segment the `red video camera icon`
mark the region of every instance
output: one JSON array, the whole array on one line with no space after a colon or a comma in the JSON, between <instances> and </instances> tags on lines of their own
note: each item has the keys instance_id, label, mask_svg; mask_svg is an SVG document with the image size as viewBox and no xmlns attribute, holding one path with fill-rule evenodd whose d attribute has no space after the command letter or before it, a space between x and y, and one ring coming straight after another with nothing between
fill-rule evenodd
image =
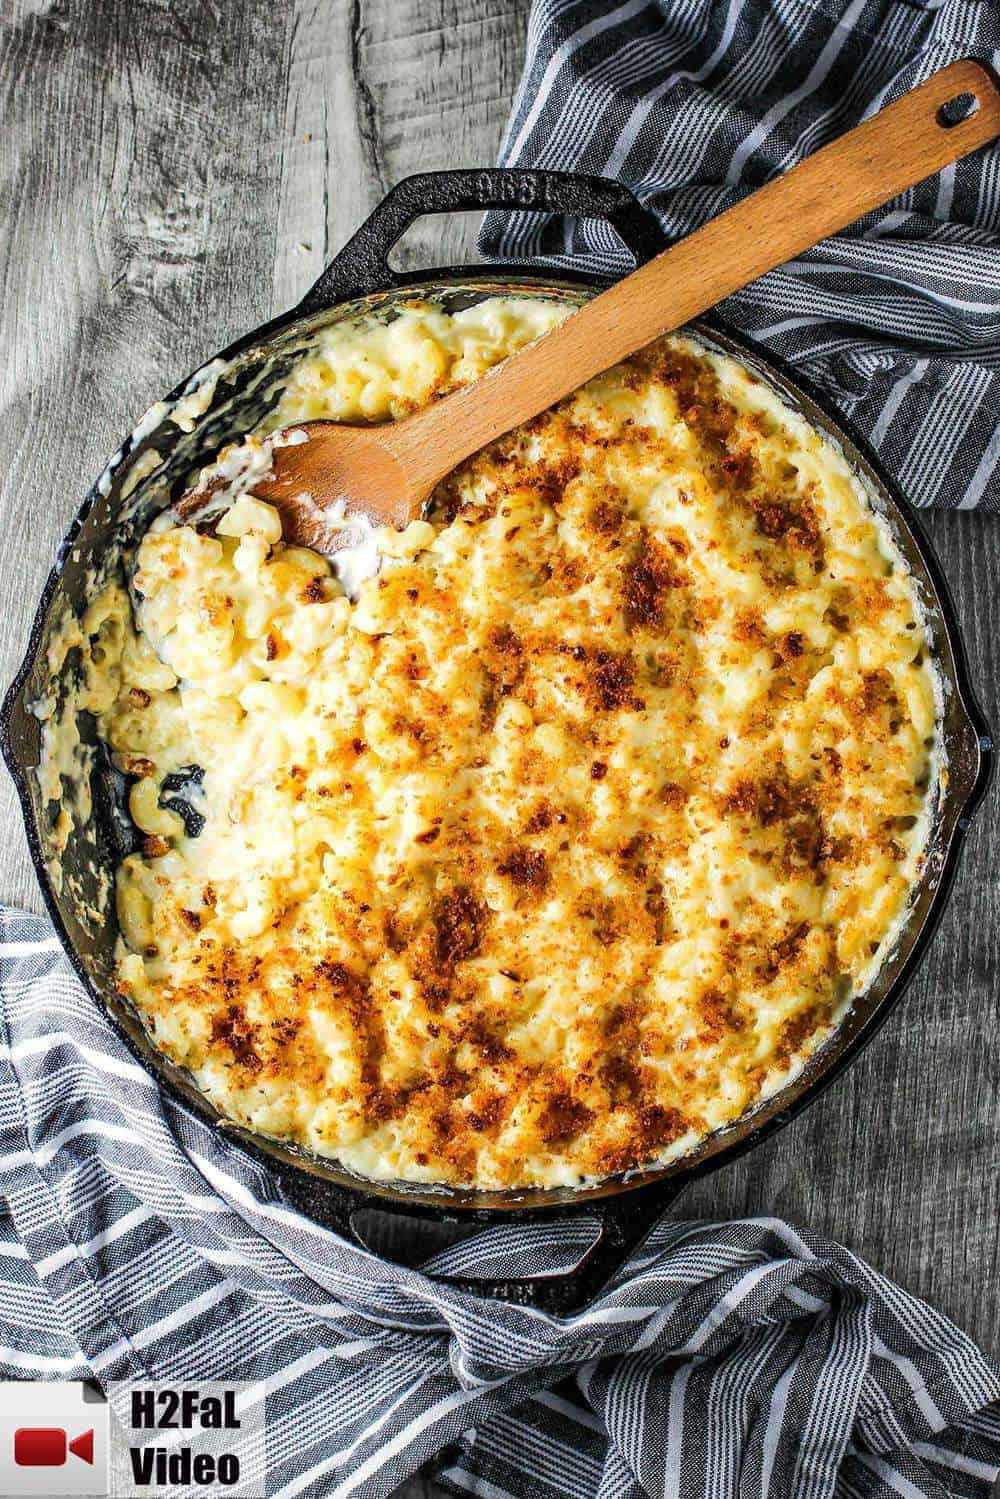
<instances>
[{"instance_id":1,"label":"red video camera icon","mask_svg":"<svg viewBox=\"0 0 1000 1499\"><path fill-rule=\"evenodd\" d=\"M65 1465L69 1452L88 1464L94 1463L94 1430L90 1429L70 1441L64 1428L18 1428L14 1433L14 1461L17 1466L53 1467Z\"/></svg>"}]
</instances>

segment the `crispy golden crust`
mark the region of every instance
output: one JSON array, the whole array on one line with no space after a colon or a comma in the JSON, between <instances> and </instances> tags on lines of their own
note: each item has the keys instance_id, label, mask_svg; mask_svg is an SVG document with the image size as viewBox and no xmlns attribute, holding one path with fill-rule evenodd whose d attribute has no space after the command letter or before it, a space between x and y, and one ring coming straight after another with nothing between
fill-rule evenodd
<instances>
[{"instance_id":1,"label":"crispy golden crust","mask_svg":"<svg viewBox=\"0 0 1000 1499\"><path fill-rule=\"evenodd\" d=\"M164 1049L188 1066L229 1114L342 1159L365 1174L503 1186L581 1181L683 1149L778 1086L836 1021L904 907L922 848L935 704L911 587L839 458L737 367L675 339L654 347L476 456L440 486L424 531L400 538L352 607L317 558L245 535L238 542L167 530L146 538L140 557L141 625L185 685L149 695L134 662L104 727L118 755L139 756L152 786L182 763L204 766L200 838L160 825L143 829L158 846L125 862L119 892L127 940L121 976ZM322 414L322 368L307 370L285 400L285 418ZM350 350L341 343L325 356L338 373Z\"/></svg>"}]
</instances>

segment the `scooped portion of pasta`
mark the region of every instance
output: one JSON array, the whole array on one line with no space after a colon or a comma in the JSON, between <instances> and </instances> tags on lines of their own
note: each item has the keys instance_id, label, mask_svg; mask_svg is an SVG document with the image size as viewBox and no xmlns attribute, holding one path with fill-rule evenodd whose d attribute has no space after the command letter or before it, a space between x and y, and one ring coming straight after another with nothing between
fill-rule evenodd
<instances>
[{"instance_id":1,"label":"scooped portion of pasta","mask_svg":"<svg viewBox=\"0 0 1000 1499\"><path fill-rule=\"evenodd\" d=\"M471 459L437 489L425 521L366 539L377 565L351 595L326 559L283 542L280 515L243 488L213 530L157 521L142 541L130 593L114 584L90 608L86 633L100 648L99 730L129 781L129 806L142 840L118 871L119 979L159 1048L188 1069L225 1116L340 1161L362 1176L502 1188L580 1183L679 1155L783 1086L836 1026L890 950L921 868L938 776L938 703L919 601L906 565L842 455L737 363L678 335L650 347ZM565 315L564 307L529 297L495 298L453 315L416 300L391 320L336 324L288 376L269 430L307 419L388 420L481 373ZM247 450L267 461L266 431Z\"/></svg>"}]
</instances>

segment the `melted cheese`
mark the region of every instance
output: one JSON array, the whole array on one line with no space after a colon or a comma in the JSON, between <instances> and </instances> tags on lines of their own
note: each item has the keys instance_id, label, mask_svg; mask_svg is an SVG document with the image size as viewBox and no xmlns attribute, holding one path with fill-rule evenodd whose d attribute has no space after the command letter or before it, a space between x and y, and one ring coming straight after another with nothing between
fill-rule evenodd
<instances>
[{"instance_id":1,"label":"melted cheese","mask_svg":"<svg viewBox=\"0 0 1000 1499\"><path fill-rule=\"evenodd\" d=\"M142 541L134 584L142 600L133 626L125 590L112 586L97 612L121 636L93 699L101 730L132 782L131 812L146 841L119 871L120 981L157 1041L232 1119L338 1159L364 1176L503 1187L576 1183L676 1154L745 1113L795 1073L879 967L920 869L934 776L936 698L913 581L841 456L739 365L678 336L644 351L469 461L437 489L427 520L376 538L381 564L350 600L324 558L283 543L277 512L242 494L212 536L162 519ZM386 420L476 376L564 315L550 302L493 299L454 317L417 303L392 322L338 325L291 374L269 428L312 418Z\"/></svg>"}]
</instances>

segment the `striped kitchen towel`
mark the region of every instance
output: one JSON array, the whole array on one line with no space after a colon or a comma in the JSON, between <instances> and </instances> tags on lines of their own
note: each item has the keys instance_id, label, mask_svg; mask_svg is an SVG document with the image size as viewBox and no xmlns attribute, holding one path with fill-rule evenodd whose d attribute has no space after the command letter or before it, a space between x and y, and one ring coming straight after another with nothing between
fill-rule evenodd
<instances>
[{"instance_id":1,"label":"striped kitchen towel","mask_svg":"<svg viewBox=\"0 0 1000 1499\"><path fill-rule=\"evenodd\" d=\"M430 1460L450 1488L489 1499L640 1499L644 1495L723 1499L987 1495L1000 1470L1000 1371L952 1324L830 1240L770 1218L723 1223L663 1222L603 1295L585 1311L563 1318L461 1292L440 1274L518 1275L556 1267L581 1252L577 1234L544 1225L484 1230L415 1271L362 1252L291 1209L267 1174L217 1131L164 1098L82 990L45 921L0 908L0 1378L193 1381L215 1378L265 1381L270 1496L384 1496Z\"/></svg>"},{"instance_id":2,"label":"striped kitchen towel","mask_svg":"<svg viewBox=\"0 0 1000 1499\"><path fill-rule=\"evenodd\" d=\"M535 0L529 15L527 64L499 159L505 164L579 170L621 179L651 208L671 237L681 237L949 62L967 55L1000 65L1000 5L994 0ZM945 171L721 304L721 316L785 359L825 392L877 450L913 504L1000 510L1000 152L996 145ZM487 255L621 272L629 264L612 231L602 224L496 213L487 216L481 244Z\"/></svg>"}]
</instances>

